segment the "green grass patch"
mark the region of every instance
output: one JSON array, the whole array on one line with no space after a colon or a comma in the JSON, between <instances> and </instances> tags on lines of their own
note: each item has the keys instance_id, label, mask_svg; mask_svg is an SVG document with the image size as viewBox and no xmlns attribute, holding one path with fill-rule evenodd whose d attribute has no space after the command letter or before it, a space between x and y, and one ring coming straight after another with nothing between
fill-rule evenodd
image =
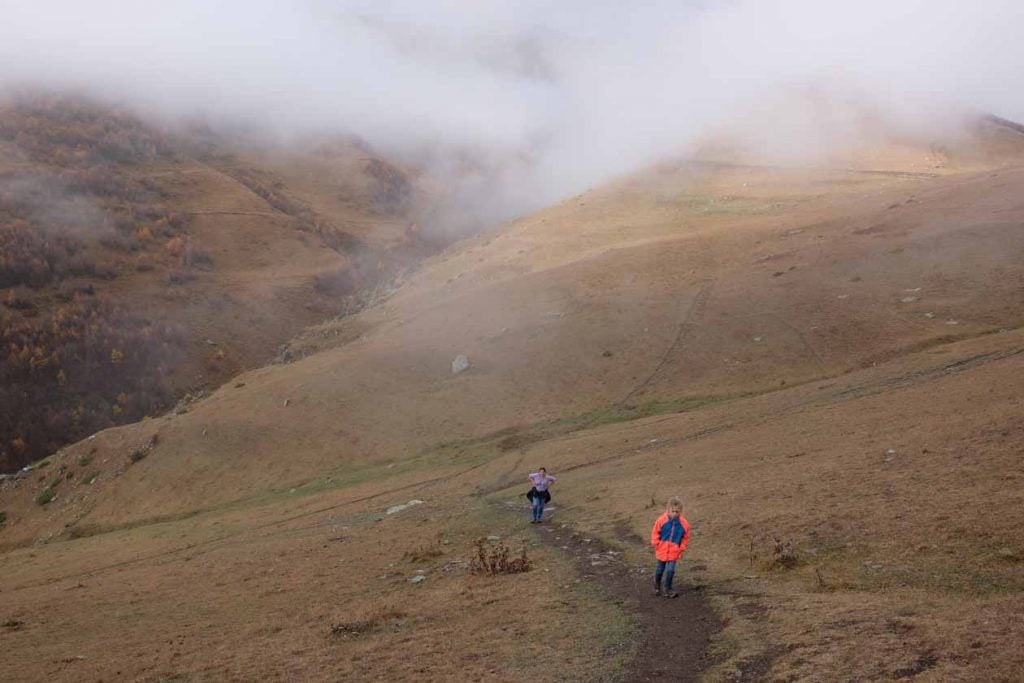
<instances>
[{"instance_id":1,"label":"green grass patch","mask_svg":"<svg viewBox=\"0 0 1024 683\"><path fill-rule=\"evenodd\" d=\"M0 511L0 527L1 527L6 524L7 518L7 513L3 511Z\"/></svg>"},{"instance_id":2,"label":"green grass patch","mask_svg":"<svg viewBox=\"0 0 1024 683\"><path fill-rule=\"evenodd\" d=\"M414 472L432 469L432 464L415 458L396 462L364 461L360 460L347 463L327 474L303 481L292 482L286 487L272 490L264 494L258 494L239 502L246 506L267 503L284 498L303 497L384 480Z\"/></svg>"},{"instance_id":3,"label":"green grass patch","mask_svg":"<svg viewBox=\"0 0 1024 683\"><path fill-rule=\"evenodd\" d=\"M94 470L87 475L83 480L85 484L92 484L100 475L100 471Z\"/></svg>"},{"instance_id":4,"label":"green grass patch","mask_svg":"<svg viewBox=\"0 0 1024 683\"><path fill-rule=\"evenodd\" d=\"M51 502L56 497L56 492L52 486L48 486L36 496L34 500L36 504L43 506Z\"/></svg>"}]
</instances>

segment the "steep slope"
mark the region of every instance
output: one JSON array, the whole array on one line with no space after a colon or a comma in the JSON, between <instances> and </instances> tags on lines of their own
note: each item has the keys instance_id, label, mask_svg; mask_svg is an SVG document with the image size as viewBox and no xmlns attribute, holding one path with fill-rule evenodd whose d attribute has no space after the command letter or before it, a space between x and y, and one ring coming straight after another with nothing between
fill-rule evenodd
<instances>
[{"instance_id":1,"label":"steep slope","mask_svg":"<svg viewBox=\"0 0 1024 683\"><path fill-rule=\"evenodd\" d=\"M5 386L0 399L0 468L8 472L98 429L166 411L184 393L218 385L241 370L270 362L283 342L304 327L341 311L344 296L387 276L388 269L413 262L421 253L390 230L411 209L397 200L387 205L382 199L396 183L412 198L417 192L400 171L352 142L335 142L329 148L255 152L242 141L222 142L214 136L156 130L123 112L73 98L35 96L6 100L0 108L0 326L5 353L0 360ZM297 189L298 201L272 168L285 155L294 175L321 178L315 192ZM320 220L313 207L321 201L331 205L334 224ZM334 168L333 176L319 173L326 164Z\"/></svg>"},{"instance_id":2,"label":"steep slope","mask_svg":"<svg viewBox=\"0 0 1024 683\"><path fill-rule=\"evenodd\" d=\"M1013 645L1024 632L1019 615L1023 516L1018 488L1022 262L1024 211L1021 136L1010 129L984 129L999 148L971 158L901 150L884 167L786 168L700 163L665 166L564 202L433 256L395 292L362 312L312 328L290 346L295 362L250 371L179 414L103 432L51 458L41 472L4 481L0 501L8 521L0 536L14 619L31 625L11 636L21 654L42 646L55 663L69 653L43 641L53 612L67 644L96 653L115 612L144 624L173 623L180 639L160 648L135 637L130 675L254 676L259 670L300 677L387 675L396 680L464 675L512 680L539 662L550 680L611 677L631 647L629 622L622 611L576 585L555 547L529 547L542 571L483 586L460 563L475 536L529 534L524 520L505 513L519 509L523 474L541 463L559 475L556 516L586 535L616 541L629 562L647 562L642 538L664 497L681 493L697 533L682 579L702 587L729 624L716 640L724 680L737 669L811 678L930 677L1009 680L1022 664ZM70 588L111 606L104 618L60 601ZM115 665L99 654L78 670L101 675ZM347 640L326 635L338 620L363 631ZM427 567L424 589L409 587L412 567ZM196 624L189 614L209 599L218 605ZM427 504L387 515L387 507L416 498ZM581 657L581 642L597 642L604 657ZM28 655L17 654L11 672L33 671ZM450 361L464 352L470 369L453 375ZM228 657L184 642L197 636ZM76 636L79 621L88 620L97 635ZM529 618L543 605L553 614L550 622ZM44 505L33 502L48 488L57 497ZM15 549L39 539L71 541Z\"/></svg>"}]
</instances>

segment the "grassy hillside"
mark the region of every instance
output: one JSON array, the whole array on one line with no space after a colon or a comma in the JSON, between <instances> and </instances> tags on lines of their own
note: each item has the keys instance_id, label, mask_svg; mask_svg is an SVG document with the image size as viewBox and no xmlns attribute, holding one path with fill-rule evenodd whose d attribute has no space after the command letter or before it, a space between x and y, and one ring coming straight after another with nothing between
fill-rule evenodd
<instances>
[{"instance_id":1,"label":"grassy hillside","mask_svg":"<svg viewBox=\"0 0 1024 683\"><path fill-rule=\"evenodd\" d=\"M696 535L680 570L683 584L715 608L725 624L710 642L708 680L826 679L1012 680L1021 667L1024 513L1018 484L1023 335L1021 312L1024 135L989 124L969 146L879 148L825 168L803 169L703 162L667 165L585 194L448 248L364 311L309 328L289 345L294 361L244 373L183 412L101 432L56 454L29 476L0 482L3 590L9 616L4 673L20 679L121 675L141 679L342 678L544 680L627 680L643 633L643 614L675 605L613 594L593 582L600 567L618 565L641 588L650 580L645 537L665 498L680 494ZM468 562L478 537L498 537L528 551L534 571L499 578L473 575ZM524 475L542 464L558 476L552 527L529 527L523 506ZM452 374L456 354L469 356L470 369Z\"/></svg>"}]
</instances>

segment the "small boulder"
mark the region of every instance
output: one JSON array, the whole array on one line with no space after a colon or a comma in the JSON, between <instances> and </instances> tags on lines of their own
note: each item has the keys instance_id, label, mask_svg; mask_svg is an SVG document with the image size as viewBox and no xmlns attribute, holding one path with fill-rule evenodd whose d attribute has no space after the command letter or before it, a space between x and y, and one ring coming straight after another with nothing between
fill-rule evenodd
<instances>
[{"instance_id":1,"label":"small boulder","mask_svg":"<svg viewBox=\"0 0 1024 683\"><path fill-rule=\"evenodd\" d=\"M386 510L386 514L390 515L398 513L415 506L421 505L425 503L425 501L418 499L413 499L406 503L397 505L390 507Z\"/></svg>"},{"instance_id":2,"label":"small boulder","mask_svg":"<svg viewBox=\"0 0 1024 683\"><path fill-rule=\"evenodd\" d=\"M468 356L462 354L456 356L451 365L453 374L459 374L470 368L470 362Z\"/></svg>"}]
</instances>

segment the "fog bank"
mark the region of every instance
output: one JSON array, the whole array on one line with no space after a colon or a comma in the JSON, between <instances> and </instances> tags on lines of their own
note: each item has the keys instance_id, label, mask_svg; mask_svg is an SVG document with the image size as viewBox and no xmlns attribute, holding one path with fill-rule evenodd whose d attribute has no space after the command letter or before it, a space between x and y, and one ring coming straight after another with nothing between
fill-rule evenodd
<instances>
[{"instance_id":1,"label":"fog bank","mask_svg":"<svg viewBox=\"0 0 1024 683\"><path fill-rule=\"evenodd\" d=\"M793 155L814 154L855 141L864 132L863 119L882 120L896 133L936 136L958 125L965 111L985 110L1012 119L1024 119L1024 42L1017 37L1024 22L1024 3L1007 0L864 0L856 3L809 0L650 0L633 3L573 0L400 0L384 3L361 0L173 2L15 0L0 7L0 86L71 88L127 103L144 115L166 122L201 117L221 126L250 125L272 141L319 134L356 134L387 153L435 162L443 170L453 151L474 160L475 174L447 165L456 193L484 219L504 217L554 201L614 175L683 151L699 135L725 125L741 128L744 138Z\"/></svg>"}]
</instances>

